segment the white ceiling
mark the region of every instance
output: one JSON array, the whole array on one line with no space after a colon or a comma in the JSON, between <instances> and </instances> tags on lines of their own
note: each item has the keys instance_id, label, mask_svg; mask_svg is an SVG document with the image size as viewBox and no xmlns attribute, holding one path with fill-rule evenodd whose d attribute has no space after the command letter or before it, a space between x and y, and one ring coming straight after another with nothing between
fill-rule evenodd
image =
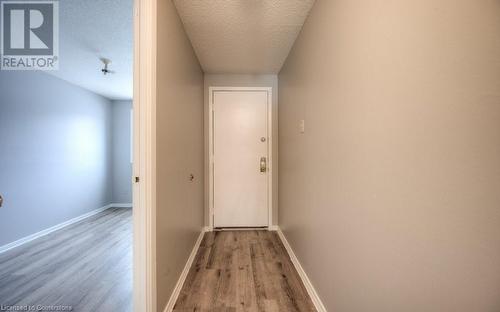
<instances>
[{"instance_id":1,"label":"white ceiling","mask_svg":"<svg viewBox=\"0 0 500 312\"><path fill-rule=\"evenodd\" d=\"M59 0L60 18L60 58L60 69L56 71L48 71L48 73L111 99L131 99L133 88L133 0ZM99 59L101 56L113 60L109 68L117 73L104 76L101 72L102 64Z\"/></svg>"},{"instance_id":2,"label":"white ceiling","mask_svg":"<svg viewBox=\"0 0 500 312\"><path fill-rule=\"evenodd\" d=\"M315 0L173 0L205 73L252 74L275 74L279 72L294 42L298 35Z\"/></svg>"},{"instance_id":3,"label":"white ceiling","mask_svg":"<svg viewBox=\"0 0 500 312\"><path fill-rule=\"evenodd\" d=\"M205 73L274 74L279 72L315 0L173 0ZM58 71L49 71L48 73L111 99L131 99L133 88L133 0L59 0L60 16L60 67ZM102 64L98 58L107 57L113 61L109 68L117 73L104 76L101 72Z\"/></svg>"}]
</instances>

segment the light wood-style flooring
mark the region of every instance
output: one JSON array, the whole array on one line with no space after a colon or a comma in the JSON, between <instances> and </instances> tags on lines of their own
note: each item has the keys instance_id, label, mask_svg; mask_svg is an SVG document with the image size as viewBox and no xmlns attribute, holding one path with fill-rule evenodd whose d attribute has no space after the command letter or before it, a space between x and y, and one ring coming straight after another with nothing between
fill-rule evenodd
<instances>
[{"instance_id":1,"label":"light wood-style flooring","mask_svg":"<svg viewBox=\"0 0 500 312\"><path fill-rule=\"evenodd\" d=\"M316 311L298 274L276 232L262 231L220 231L206 233L173 311L300 311Z\"/></svg>"},{"instance_id":2,"label":"light wood-style flooring","mask_svg":"<svg viewBox=\"0 0 500 312\"><path fill-rule=\"evenodd\" d=\"M71 306L73 311L126 312L132 310L132 210L125 208L112 208L24 245L6 252L0 255L0 305L9 306L41 305L46 306Z\"/></svg>"}]
</instances>

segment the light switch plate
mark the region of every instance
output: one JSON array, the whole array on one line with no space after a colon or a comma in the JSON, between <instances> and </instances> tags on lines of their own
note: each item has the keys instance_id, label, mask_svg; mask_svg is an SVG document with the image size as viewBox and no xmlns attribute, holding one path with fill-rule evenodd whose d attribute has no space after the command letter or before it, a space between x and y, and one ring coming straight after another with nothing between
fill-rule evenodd
<instances>
[{"instance_id":1,"label":"light switch plate","mask_svg":"<svg viewBox=\"0 0 500 312\"><path fill-rule=\"evenodd\" d=\"M305 133L305 120L300 120L299 125L300 134L301 133Z\"/></svg>"}]
</instances>

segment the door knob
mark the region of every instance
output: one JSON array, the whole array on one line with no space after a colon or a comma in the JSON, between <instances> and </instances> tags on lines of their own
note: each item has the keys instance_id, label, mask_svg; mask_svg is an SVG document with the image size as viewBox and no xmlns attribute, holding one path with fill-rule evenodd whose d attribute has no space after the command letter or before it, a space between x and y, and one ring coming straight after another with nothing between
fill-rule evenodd
<instances>
[{"instance_id":1,"label":"door knob","mask_svg":"<svg viewBox=\"0 0 500 312\"><path fill-rule=\"evenodd\" d=\"M0 194L0 207L2 207L3 203L3 198Z\"/></svg>"},{"instance_id":2,"label":"door knob","mask_svg":"<svg viewBox=\"0 0 500 312\"><path fill-rule=\"evenodd\" d=\"M263 173L267 171L267 162L266 157L261 157L260 162L260 172Z\"/></svg>"}]
</instances>

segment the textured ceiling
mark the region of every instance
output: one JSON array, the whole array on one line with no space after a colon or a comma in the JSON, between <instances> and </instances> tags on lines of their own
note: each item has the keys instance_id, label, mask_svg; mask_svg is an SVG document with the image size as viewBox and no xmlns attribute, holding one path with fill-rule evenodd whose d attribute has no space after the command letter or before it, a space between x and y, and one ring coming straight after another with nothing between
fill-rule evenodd
<instances>
[{"instance_id":1,"label":"textured ceiling","mask_svg":"<svg viewBox=\"0 0 500 312\"><path fill-rule=\"evenodd\" d=\"M60 69L56 71L48 71L48 73L111 99L131 99L133 88L133 0L60 0L59 4L60 16L60 58ZM101 72L102 64L99 57L109 58L113 61L109 68L117 73L104 76Z\"/></svg>"},{"instance_id":2,"label":"textured ceiling","mask_svg":"<svg viewBox=\"0 0 500 312\"><path fill-rule=\"evenodd\" d=\"M206 73L226 73L251 74L278 73L282 66L294 42L298 35L309 12L315 0L174 0L177 9L185 28L203 68Z\"/></svg>"}]
</instances>

